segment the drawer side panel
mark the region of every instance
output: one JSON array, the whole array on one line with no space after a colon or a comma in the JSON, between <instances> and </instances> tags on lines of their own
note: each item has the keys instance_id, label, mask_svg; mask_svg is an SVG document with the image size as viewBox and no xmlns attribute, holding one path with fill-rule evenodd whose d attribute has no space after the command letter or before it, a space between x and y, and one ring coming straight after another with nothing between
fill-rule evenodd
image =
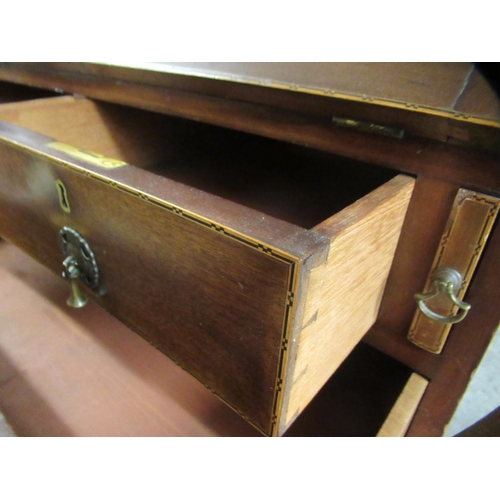
<instances>
[{"instance_id":1,"label":"drawer side panel","mask_svg":"<svg viewBox=\"0 0 500 500\"><path fill-rule=\"evenodd\" d=\"M291 424L375 322L389 272L414 184L413 178L400 175L314 229L332 238L327 260L311 271L309 287L304 306L302 325L298 338L298 346L292 378L287 410L282 423L281 433Z\"/></svg>"}]
</instances>

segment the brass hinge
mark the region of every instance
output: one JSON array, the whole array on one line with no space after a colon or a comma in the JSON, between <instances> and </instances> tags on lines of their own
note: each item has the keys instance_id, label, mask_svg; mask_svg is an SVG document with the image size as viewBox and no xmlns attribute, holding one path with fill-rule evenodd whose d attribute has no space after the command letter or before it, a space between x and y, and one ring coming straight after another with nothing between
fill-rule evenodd
<instances>
[{"instance_id":1,"label":"brass hinge","mask_svg":"<svg viewBox=\"0 0 500 500\"><path fill-rule=\"evenodd\" d=\"M367 122L360 121L356 120L333 116L332 119L332 123L339 126L346 128L354 129L358 131L378 134L399 139L402 139L404 136L404 130L392 127L389 127Z\"/></svg>"}]
</instances>

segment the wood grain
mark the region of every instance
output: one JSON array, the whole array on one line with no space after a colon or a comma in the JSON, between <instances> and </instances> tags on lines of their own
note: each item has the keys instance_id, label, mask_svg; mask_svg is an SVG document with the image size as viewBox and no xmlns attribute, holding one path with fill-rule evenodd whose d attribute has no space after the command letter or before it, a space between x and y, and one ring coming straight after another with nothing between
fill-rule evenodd
<instances>
[{"instance_id":1,"label":"wood grain","mask_svg":"<svg viewBox=\"0 0 500 500\"><path fill-rule=\"evenodd\" d=\"M291 386L284 426L289 426L306 405L351 351L377 318L378 309L414 184L414 180L401 175L314 229L332 238L327 261L312 271L305 301L302 326L297 342L298 346Z\"/></svg>"},{"instance_id":2,"label":"wood grain","mask_svg":"<svg viewBox=\"0 0 500 500\"><path fill-rule=\"evenodd\" d=\"M10 81L24 82L48 88L63 88L70 92L76 92L95 97L96 83L102 88L107 87L107 100L114 101L118 87L130 84L191 92L200 96L211 96L229 100L259 104L330 118L335 115L389 125L397 123L410 134L421 135L445 141L454 135L453 130L456 123L472 122L472 129L477 125L475 117L455 111L453 107L474 69L470 63L408 63L203 63L153 64L121 66L83 63L47 63L41 64L5 63L0 66L0 77ZM109 85L114 82L116 89Z\"/></svg>"},{"instance_id":3,"label":"wood grain","mask_svg":"<svg viewBox=\"0 0 500 500\"><path fill-rule=\"evenodd\" d=\"M19 436L257 436L262 435L223 403L212 393L168 358L92 302L82 311L66 307L67 285L52 273L11 245L3 242L0 246L0 374L0 408Z\"/></svg>"},{"instance_id":4,"label":"wood grain","mask_svg":"<svg viewBox=\"0 0 500 500\"><path fill-rule=\"evenodd\" d=\"M445 183L422 177L417 180L391 273L389 277L378 320L365 337L364 341L403 363L430 380L428 391L409 431L409 435L418 436L432 435L441 436L467 384L500 320L492 283L488 285L480 280L494 281L495 270L490 266L491 277L484 274L475 277L471 285L481 290L475 297L482 297L475 307L474 317L479 307L481 311L471 323L454 327L455 334L449 338L447 347L440 356L425 351L407 341L406 337L415 309L414 294L424 289L427 271L431 266L458 189L453 183Z\"/></svg>"},{"instance_id":5,"label":"wood grain","mask_svg":"<svg viewBox=\"0 0 500 500\"><path fill-rule=\"evenodd\" d=\"M247 80L263 86L268 85L279 84L332 93L336 92L375 96L390 100L396 100L443 108L451 108L462 88L472 67L470 63L354 63L347 62L339 63L315 63L309 62L295 63L240 63L236 62L226 63L204 62L206 63L159 63L155 66L161 71L172 69L188 75L193 72L204 74L208 77L215 74L220 78L236 81Z\"/></svg>"},{"instance_id":6,"label":"wood grain","mask_svg":"<svg viewBox=\"0 0 500 500\"><path fill-rule=\"evenodd\" d=\"M382 302L378 321L382 327L393 332L405 340L415 311L415 302L413 296L423 290L428 270L432 263L458 189L454 183L438 181L421 176L417 178L412 199L409 206L407 217L402 228L401 237L394 259L394 264L388 279L386 290Z\"/></svg>"},{"instance_id":7,"label":"wood grain","mask_svg":"<svg viewBox=\"0 0 500 500\"><path fill-rule=\"evenodd\" d=\"M404 388L400 396L391 410L384 423L378 432L377 437L404 437L420 402L429 382L424 378L417 374L413 373Z\"/></svg>"},{"instance_id":8,"label":"wood grain","mask_svg":"<svg viewBox=\"0 0 500 500\"><path fill-rule=\"evenodd\" d=\"M67 286L49 271L9 244L3 243L0 247L0 316L3 327L0 333L0 406L19 436L261 436L258 432L198 382L165 356L114 318L91 302L86 309L77 310L66 307ZM286 436L374 436L408 378L408 369L374 349L361 344L288 431Z\"/></svg>"},{"instance_id":9,"label":"wood grain","mask_svg":"<svg viewBox=\"0 0 500 500\"><path fill-rule=\"evenodd\" d=\"M3 236L35 257L56 273L61 273L62 255L58 242L58 232L65 225L78 231L88 242L96 256L102 280L99 290L90 293L93 299L162 350L265 432L269 433L282 340L286 333L288 297L293 297L294 277L292 269L297 258L274 258L275 252L270 248L246 245L216 229L192 221L156 204L148 204L139 196L132 196L107 184L39 158L11 150L4 154L1 189L0 230ZM71 200L71 214L63 212L52 188L56 179L63 181Z\"/></svg>"},{"instance_id":10,"label":"wood grain","mask_svg":"<svg viewBox=\"0 0 500 500\"><path fill-rule=\"evenodd\" d=\"M203 79L185 79L167 89L160 81L150 81L145 85L96 75L89 77L75 74L69 77L60 67L53 75L38 75L14 71L15 78L36 85L71 89L107 100L126 103L278 138L419 175L413 199L408 220L401 239L403 252L398 251L389 283L386 306L398 304L403 307L382 307L383 324L379 322L372 331L371 342L433 380L409 433L438 435L450 416L472 370L477 364L498 318L496 305L490 295L495 293L491 283L497 269L490 263L489 274L480 273L473 288L487 305L481 304L482 316L476 318L474 329L475 339L472 343L466 338L464 326L458 329L459 335L451 339L439 362L431 360L402 337L408 316L403 295L418 291L418 266L412 269L407 262L424 261L433 255L433 234L440 234L440 225L448 203L459 186L500 195L499 161L495 156L450 146L453 141L471 145L475 132L483 142L487 133L476 124L471 128L463 118L452 119L393 109L368 103L355 103L274 89L251 89L244 99L229 102L225 97L234 97L233 91L215 82L201 82L206 92L201 96L190 86ZM176 185L170 193L172 199L180 200L192 209L201 209L213 219L230 227L249 232L269 244L293 248L292 241L304 240L288 226L276 225L270 218L258 223L249 212L227 204L222 200L215 205L207 202L207 198ZM401 141L332 128L328 116L333 112L394 125L405 124L409 133L448 141L448 145L408 137ZM164 197L164 186L151 176L137 177L127 168L110 176ZM303 254L310 256L312 247L305 245ZM447 351L457 354L457 362L448 357ZM499 144L494 134L488 140L490 144ZM456 108L465 112L459 101ZM94 140L100 140L100 134L96 134ZM333 104L326 107L326 99ZM394 320L385 321L395 314Z\"/></svg>"},{"instance_id":11,"label":"wood grain","mask_svg":"<svg viewBox=\"0 0 500 500\"><path fill-rule=\"evenodd\" d=\"M0 107L0 120L5 121L79 148L102 154L111 158L122 160L139 167L147 167L166 159L170 151L166 137L180 135L180 130L185 123L169 119L167 117L135 109L96 103L81 97L64 96L7 104Z\"/></svg>"}]
</instances>

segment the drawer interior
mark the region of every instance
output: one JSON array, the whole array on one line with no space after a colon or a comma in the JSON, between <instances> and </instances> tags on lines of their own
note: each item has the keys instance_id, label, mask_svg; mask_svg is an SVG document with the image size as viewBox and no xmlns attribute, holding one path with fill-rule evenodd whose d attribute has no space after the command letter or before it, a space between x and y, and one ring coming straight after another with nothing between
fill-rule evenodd
<instances>
[{"instance_id":1,"label":"drawer interior","mask_svg":"<svg viewBox=\"0 0 500 500\"><path fill-rule=\"evenodd\" d=\"M67 97L5 105L0 108L0 120L7 121L71 145L121 160L143 169L240 204L306 229L312 228L383 184L396 175L390 170L291 144L223 128L127 107Z\"/></svg>"},{"instance_id":2,"label":"drawer interior","mask_svg":"<svg viewBox=\"0 0 500 500\"><path fill-rule=\"evenodd\" d=\"M0 104L8 103L12 103L32 100L48 98L57 96L58 94L54 92L37 88L9 83L7 82L0 81Z\"/></svg>"},{"instance_id":3,"label":"drawer interior","mask_svg":"<svg viewBox=\"0 0 500 500\"><path fill-rule=\"evenodd\" d=\"M413 374L412 370L398 361L363 343L359 343L348 357L313 399L285 434L285 436L292 437L306 436L311 437L370 437L378 435L382 428L387 425L387 421ZM403 431L399 435L404 435L422 396L423 391L416 391L410 404L413 410L399 417L405 421L389 427L393 433L395 429ZM383 436L390 436L394 434L384 432Z\"/></svg>"}]
</instances>

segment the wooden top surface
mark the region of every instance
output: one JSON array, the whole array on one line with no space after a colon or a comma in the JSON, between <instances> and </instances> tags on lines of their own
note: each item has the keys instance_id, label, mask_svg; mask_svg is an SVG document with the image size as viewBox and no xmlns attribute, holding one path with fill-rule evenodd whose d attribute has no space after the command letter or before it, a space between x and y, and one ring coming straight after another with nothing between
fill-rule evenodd
<instances>
[{"instance_id":1,"label":"wooden top surface","mask_svg":"<svg viewBox=\"0 0 500 500\"><path fill-rule=\"evenodd\" d=\"M216 82L230 82L335 98L375 103L393 107L416 105L421 112L441 111L469 115L474 118L500 123L500 100L484 77L472 63L392 63L272 62L183 62L125 63L102 62L98 63L37 63L39 69L76 72L104 76L121 76L128 80L145 83L161 82L168 83L167 75L188 78L197 78L196 89L201 90L203 84L207 90Z\"/></svg>"},{"instance_id":2,"label":"wooden top surface","mask_svg":"<svg viewBox=\"0 0 500 500\"><path fill-rule=\"evenodd\" d=\"M0 63L0 80L8 81L62 92L82 94L89 97L163 112L168 102L191 96L198 101L195 107L214 106L216 102L225 109L246 103L263 110L278 109L330 122L333 116L403 130L405 136L418 136L497 152L500 134L500 99L486 79L472 63L227 63L100 63ZM199 119L193 109L173 109L168 112L189 118ZM149 93L161 90L171 93L159 104ZM217 116L208 121L217 124Z\"/></svg>"},{"instance_id":3,"label":"wooden top surface","mask_svg":"<svg viewBox=\"0 0 500 500\"><path fill-rule=\"evenodd\" d=\"M394 105L412 103L427 108L435 108L468 114L489 120L500 122L500 101L481 73L470 63L294 63L213 63L193 63L155 63L135 66L136 69L173 73L238 82L274 88L285 88L297 92L321 94L333 97L357 99L365 101L372 98Z\"/></svg>"}]
</instances>

